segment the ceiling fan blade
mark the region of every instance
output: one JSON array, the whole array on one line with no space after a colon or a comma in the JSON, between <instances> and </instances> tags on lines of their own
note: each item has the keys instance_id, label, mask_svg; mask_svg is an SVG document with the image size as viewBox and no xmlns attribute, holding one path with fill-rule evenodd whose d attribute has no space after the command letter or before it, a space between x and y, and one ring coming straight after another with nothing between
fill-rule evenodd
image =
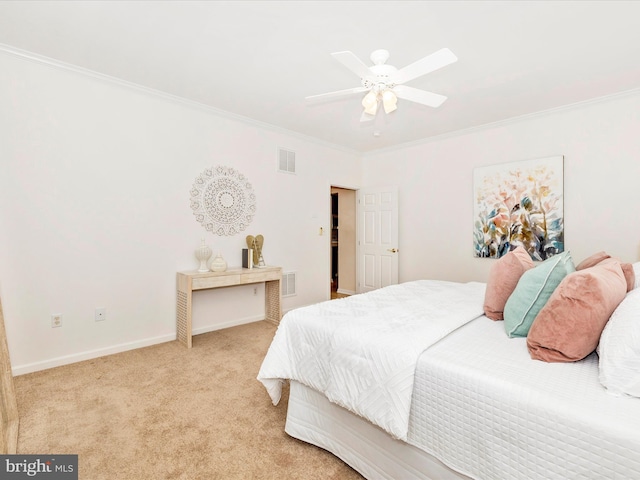
<instances>
[{"instance_id":1,"label":"ceiling fan blade","mask_svg":"<svg viewBox=\"0 0 640 480\"><path fill-rule=\"evenodd\" d=\"M341 52L337 52L330 54L338 61L361 78L365 78L373 75L372 71L370 70L368 66L361 61L357 56L350 51L343 51Z\"/></svg>"},{"instance_id":2,"label":"ceiling fan blade","mask_svg":"<svg viewBox=\"0 0 640 480\"><path fill-rule=\"evenodd\" d=\"M337 91L321 94L304 97L309 102L325 100L329 100L345 96L352 94L360 93L368 91L370 89L363 87L355 87L353 88Z\"/></svg>"},{"instance_id":3,"label":"ceiling fan blade","mask_svg":"<svg viewBox=\"0 0 640 480\"><path fill-rule=\"evenodd\" d=\"M457 61L457 57L447 48L444 48L415 62L397 71L391 80L396 83L401 84L441 68Z\"/></svg>"},{"instance_id":4,"label":"ceiling fan blade","mask_svg":"<svg viewBox=\"0 0 640 480\"><path fill-rule=\"evenodd\" d=\"M411 101L435 108L439 107L448 97L441 95L426 91L403 85L398 85L392 89L397 96L399 98Z\"/></svg>"}]
</instances>

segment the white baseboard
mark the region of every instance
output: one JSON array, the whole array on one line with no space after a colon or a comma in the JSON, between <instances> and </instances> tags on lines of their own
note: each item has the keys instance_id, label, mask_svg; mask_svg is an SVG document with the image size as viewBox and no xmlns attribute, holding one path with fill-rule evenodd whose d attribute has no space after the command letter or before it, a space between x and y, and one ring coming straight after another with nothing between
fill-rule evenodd
<instances>
[{"instance_id":1,"label":"white baseboard","mask_svg":"<svg viewBox=\"0 0 640 480\"><path fill-rule=\"evenodd\" d=\"M87 351L23 365L14 366L12 369L13 376L17 376L69 364L131 350L145 347L174 340L176 340L176 333L164 335L116 345L99 349Z\"/></svg>"},{"instance_id":2,"label":"white baseboard","mask_svg":"<svg viewBox=\"0 0 640 480\"><path fill-rule=\"evenodd\" d=\"M357 293L354 291L337 288L337 293L342 294L349 295L353 295Z\"/></svg>"},{"instance_id":3,"label":"white baseboard","mask_svg":"<svg viewBox=\"0 0 640 480\"><path fill-rule=\"evenodd\" d=\"M91 359L136 349L176 340L176 333L164 335L111 346L107 347L54 358L38 362L15 366L11 369L14 376L22 375ZM198 328L192 331L193 335L214 331L254 322L264 320L264 315L258 315Z\"/></svg>"}]
</instances>

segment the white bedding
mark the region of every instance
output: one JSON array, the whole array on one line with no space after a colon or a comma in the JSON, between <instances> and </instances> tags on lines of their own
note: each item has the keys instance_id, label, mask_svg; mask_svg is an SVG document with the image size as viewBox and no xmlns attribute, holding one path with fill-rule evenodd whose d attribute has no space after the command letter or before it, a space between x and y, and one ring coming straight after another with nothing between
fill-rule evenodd
<instances>
[{"instance_id":1,"label":"white bedding","mask_svg":"<svg viewBox=\"0 0 640 480\"><path fill-rule=\"evenodd\" d=\"M582 361L571 363L547 363L530 359L525 338L507 338L502 322L495 322L483 316L469 323L426 351L418 361L408 442L433 455L454 469L474 478L496 480L541 479L640 479L640 398L610 396L598 381L598 360L595 352Z\"/></svg>"},{"instance_id":2,"label":"white bedding","mask_svg":"<svg viewBox=\"0 0 640 480\"><path fill-rule=\"evenodd\" d=\"M597 358L594 354L579 363L552 364L531 360L526 347L526 339L506 337L503 324L482 316L463 326L423 353L418 361L407 442L395 440L361 418L326 401L323 397L292 381L286 430L290 435L331 451L369 479L417 479L472 478L480 480L533 480L548 479L623 480L640 479L640 398L610 396L599 383Z\"/></svg>"},{"instance_id":3,"label":"white bedding","mask_svg":"<svg viewBox=\"0 0 640 480\"><path fill-rule=\"evenodd\" d=\"M485 284L473 282L464 284L430 280L421 280L392 286L339 300L329 301L288 312L282 320L257 377L266 387L274 404L279 403L283 378L296 380L326 395L329 400L365 418L384 429L394 437L403 440L407 438L415 368L421 353L461 326L482 314Z\"/></svg>"},{"instance_id":4,"label":"white bedding","mask_svg":"<svg viewBox=\"0 0 640 480\"><path fill-rule=\"evenodd\" d=\"M330 450L369 478L410 478L433 479L467 477L491 480L588 479L640 479L640 398L611 396L598 380L598 359L595 353L576 363L547 363L530 359L524 338L508 338L502 322L495 322L482 315L466 322L462 317L474 315L475 304L481 304L485 284L467 284L468 293L458 296L449 292L447 282L412 283L406 292L404 285L380 290L373 299L364 295L298 310L284 318L268 357L259 375L276 403L280 396L280 378L295 379L308 386L292 383L286 431L293 436ZM370 377L378 367L365 358L377 349L386 357L404 357L398 349L418 352L414 375L410 375L412 388L406 442L369 423L351 405L343 409L324 395L333 388L331 374L353 368L356 387L386 389L381 405L393 394L392 382L375 383ZM431 302L424 290L433 292L438 290L436 311L471 303L471 308L438 330L439 334L427 333L428 341L416 341L427 318L416 313L422 300ZM348 356L349 367L320 367L322 355L333 361ZM393 350L371 343L390 336ZM302 371L322 372L311 380L300 380ZM397 378L397 385L408 385L404 366ZM406 317L408 336L404 341L400 334L405 328L397 317ZM335 333L326 333L323 325L335 327ZM392 305L404 306L398 313ZM365 329L358 334L356 324ZM292 353L299 347L304 354ZM303 363L295 365L299 356Z\"/></svg>"},{"instance_id":5,"label":"white bedding","mask_svg":"<svg viewBox=\"0 0 640 480\"><path fill-rule=\"evenodd\" d=\"M369 480L469 480L470 477L462 475L445 465L436 458L420 449L405 442L393 438L381 429L364 419L330 402L321 394L312 389L292 380L290 384L290 391L285 432L293 437L322 448L334 454Z\"/></svg>"}]
</instances>

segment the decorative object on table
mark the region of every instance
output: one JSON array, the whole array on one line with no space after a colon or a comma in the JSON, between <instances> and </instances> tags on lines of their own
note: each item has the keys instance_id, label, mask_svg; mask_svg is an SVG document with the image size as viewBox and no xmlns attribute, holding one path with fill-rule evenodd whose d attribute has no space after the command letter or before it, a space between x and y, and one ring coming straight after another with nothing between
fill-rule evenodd
<instances>
[{"instance_id":1,"label":"decorative object on table","mask_svg":"<svg viewBox=\"0 0 640 480\"><path fill-rule=\"evenodd\" d=\"M244 230L251 222L256 211L256 198L251 184L245 176L233 168L222 166L217 166L205 170L197 177L190 192L191 208L197 220L206 230L218 235L234 235Z\"/></svg>"},{"instance_id":2,"label":"decorative object on table","mask_svg":"<svg viewBox=\"0 0 640 480\"><path fill-rule=\"evenodd\" d=\"M246 237L246 241L248 248L253 250L253 264L258 267L265 266L265 263L262 254L264 239L263 235L259 235L255 236L249 235Z\"/></svg>"},{"instance_id":3,"label":"decorative object on table","mask_svg":"<svg viewBox=\"0 0 640 480\"><path fill-rule=\"evenodd\" d=\"M203 237L201 241L201 246L196 249L195 254L196 258L198 259L200 263L199 267L198 272L208 272L209 270L207 265L208 261L212 254L211 248L205 243L205 239Z\"/></svg>"},{"instance_id":4,"label":"decorative object on table","mask_svg":"<svg viewBox=\"0 0 640 480\"><path fill-rule=\"evenodd\" d=\"M564 251L563 184L563 156L550 157L478 168L474 169L474 253L475 257L500 258L519 245L523 246L534 261L542 261Z\"/></svg>"},{"instance_id":5,"label":"decorative object on table","mask_svg":"<svg viewBox=\"0 0 640 480\"><path fill-rule=\"evenodd\" d=\"M253 268L253 250L251 249L242 249L242 268L246 268L250 269Z\"/></svg>"},{"instance_id":6,"label":"decorative object on table","mask_svg":"<svg viewBox=\"0 0 640 480\"><path fill-rule=\"evenodd\" d=\"M211 271L216 272L222 272L226 271L227 267L227 263L224 259L220 253L217 254L217 255L211 263L210 268Z\"/></svg>"}]
</instances>

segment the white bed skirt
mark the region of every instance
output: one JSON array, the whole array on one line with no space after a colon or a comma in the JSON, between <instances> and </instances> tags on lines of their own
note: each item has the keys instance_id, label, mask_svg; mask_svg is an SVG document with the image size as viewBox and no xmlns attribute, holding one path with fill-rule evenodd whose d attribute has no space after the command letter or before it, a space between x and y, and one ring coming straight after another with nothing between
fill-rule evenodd
<instances>
[{"instance_id":1,"label":"white bed skirt","mask_svg":"<svg viewBox=\"0 0 640 480\"><path fill-rule=\"evenodd\" d=\"M328 401L322 394L295 381L290 381L290 394L285 431L291 436L329 451L342 460L368 479L411 480L415 479L436 480L457 480L470 478L454 471L431 455L407 443L394 439L381 429L362 418L349 412L341 407Z\"/></svg>"}]
</instances>

